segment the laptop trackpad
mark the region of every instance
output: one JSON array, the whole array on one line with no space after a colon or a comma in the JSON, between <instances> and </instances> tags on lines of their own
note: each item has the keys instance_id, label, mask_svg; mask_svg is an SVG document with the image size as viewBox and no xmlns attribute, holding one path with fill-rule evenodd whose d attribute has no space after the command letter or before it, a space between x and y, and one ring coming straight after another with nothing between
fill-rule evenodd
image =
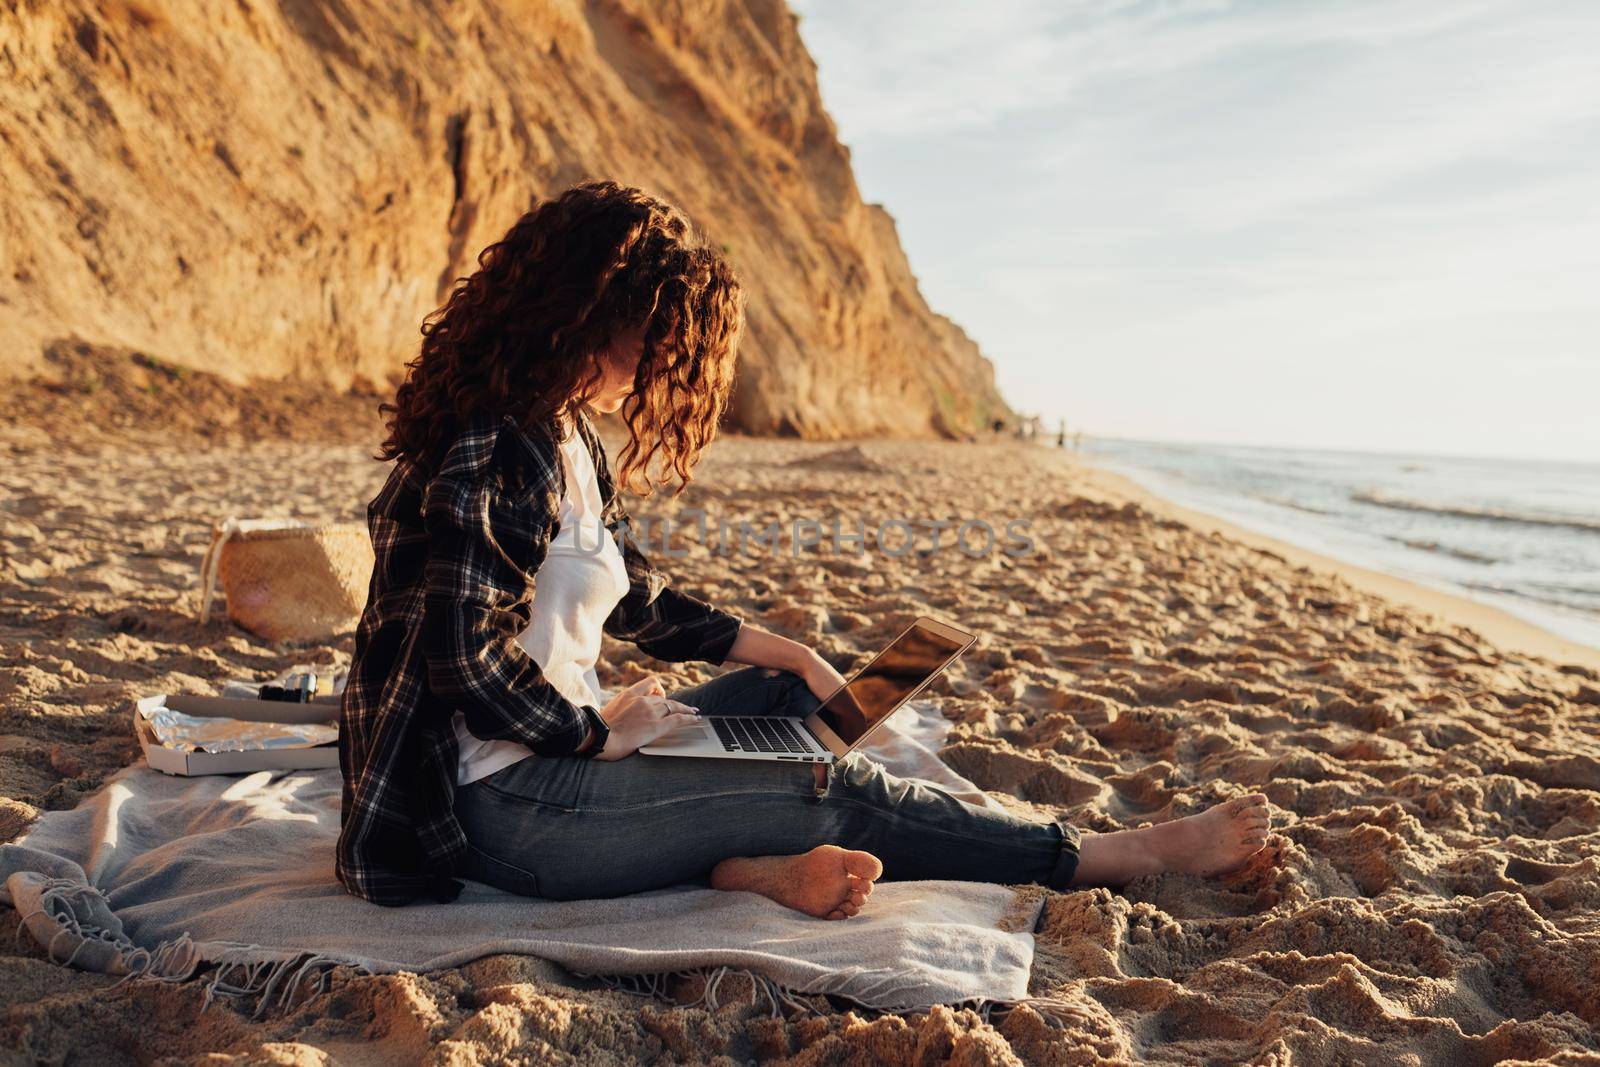
<instances>
[{"instance_id":1,"label":"laptop trackpad","mask_svg":"<svg viewBox=\"0 0 1600 1067\"><path fill-rule=\"evenodd\" d=\"M713 728L708 723L689 723L662 736L644 746L656 754L671 754L672 749L702 748L709 744L721 745L716 740Z\"/></svg>"}]
</instances>

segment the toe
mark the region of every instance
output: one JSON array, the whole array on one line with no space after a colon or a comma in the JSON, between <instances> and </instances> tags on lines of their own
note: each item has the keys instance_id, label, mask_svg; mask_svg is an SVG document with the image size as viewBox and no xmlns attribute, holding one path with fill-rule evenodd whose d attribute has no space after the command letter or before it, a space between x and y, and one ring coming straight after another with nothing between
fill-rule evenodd
<instances>
[{"instance_id":1,"label":"toe","mask_svg":"<svg viewBox=\"0 0 1600 1067\"><path fill-rule=\"evenodd\" d=\"M859 851L851 851L844 854L844 867L847 874L857 878L872 881L881 876L883 868L878 858L867 852Z\"/></svg>"},{"instance_id":2,"label":"toe","mask_svg":"<svg viewBox=\"0 0 1600 1067\"><path fill-rule=\"evenodd\" d=\"M855 916L859 911L859 905L848 900L840 905L839 911L841 911L847 916Z\"/></svg>"},{"instance_id":3,"label":"toe","mask_svg":"<svg viewBox=\"0 0 1600 1067\"><path fill-rule=\"evenodd\" d=\"M841 920L848 917L846 913L840 908L836 908L824 917L829 920Z\"/></svg>"},{"instance_id":4,"label":"toe","mask_svg":"<svg viewBox=\"0 0 1600 1067\"><path fill-rule=\"evenodd\" d=\"M858 908L864 904L869 893L852 889L845 900Z\"/></svg>"}]
</instances>

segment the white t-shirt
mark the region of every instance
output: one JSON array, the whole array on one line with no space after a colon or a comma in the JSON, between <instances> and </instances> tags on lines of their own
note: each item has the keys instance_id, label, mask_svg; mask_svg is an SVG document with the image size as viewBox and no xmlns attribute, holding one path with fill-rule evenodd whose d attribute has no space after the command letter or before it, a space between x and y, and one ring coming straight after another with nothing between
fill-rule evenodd
<instances>
[{"instance_id":1,"label":"white t-shirt","mask_svg":"<svg viewBox=\"0 0 1600 1067\"><path fill-rule=\"evenodd\" d=\"M516 640L541 669L547 681L574 704L601 707L606 702L595 669L601 645L603 623L629 589L629 579L620 550L601 520L602 504L597 476L590 453L579 434L571 430L559 446L567 488L559 507L559 529L552 537L544 560L536 572L530 624ZM460 750L457 785L465 785L534 754L531 749L517 741L479 739L470 733L459 710L452 719Z\"/></svg>"}]
</instances>

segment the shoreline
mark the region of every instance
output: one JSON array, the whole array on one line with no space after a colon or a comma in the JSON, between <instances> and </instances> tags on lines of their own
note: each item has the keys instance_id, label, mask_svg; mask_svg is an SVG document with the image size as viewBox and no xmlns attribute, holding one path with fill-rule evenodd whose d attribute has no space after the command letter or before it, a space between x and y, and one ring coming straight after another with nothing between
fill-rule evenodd
<instances>
[{"instance_id":1,"label":"shoreline","mask_svg":"<svg viewBox=\"0 0 1600 1067\"><path fill-rule=\"evenodd\" d=\"M1296 545L1214 514L1179 505L1122 474L1107 469L1085 455L1068 453L1060 455L1082 482L1108 494L1140 504L1156 514L1175 519L1199 530L1218 533L1248 546L1277 554L1292 564L1335 575L1358 589L1477 632L1486 640L1504 650L1542 657L1557 664L1574 664L1600 671L1600 649L1578 643L1519 617L1503 609Z\"/></svg>"}]
</instances>

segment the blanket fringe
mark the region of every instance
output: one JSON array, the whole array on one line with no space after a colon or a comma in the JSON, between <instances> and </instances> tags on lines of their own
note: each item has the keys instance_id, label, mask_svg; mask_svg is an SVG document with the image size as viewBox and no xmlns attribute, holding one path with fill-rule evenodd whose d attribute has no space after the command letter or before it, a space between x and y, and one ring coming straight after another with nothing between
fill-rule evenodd
<instances>
[{"instance_id":1,"label":"blanket fringe","mask_svg":"<svg viewBox=\"0 0 1600 1067\"><path fill-rule=\"evenodd\" d=\"M723 983L732 976L751 982L749 1006L756 1009L765 1001L769 1018L784 1018L786 1008L804 1015L821 1016L836 1013L830 994L810 993L789 987L765 975L730 965L646 974L613 975L572 972L578 977L595 981L616 992L659 1000L682 1008L700 1007L712 1012L734 1004L724 996ZM997 1025L1008 1012L1027 1006L1054 1029L1067 1029L1071 1023L1085 1021L1082 1009L1070 1002L1050 997L1026 997L1018 999L977 998L947 1005L954 1010L972 1009L987 1025ZM874 1016L926 1014L929 1009L875 1005L846 997L837 997ZM690 980L703 979L700 995L689 1001L677 1001L669 994L673 980Z\"/></svg>"},{"instance_id":2,"label":"blanket fringe","mask_svg":"<svg viewBox=\"0 0 1600 1067\"><path fill-rule=\"evenodd\" d=\"M41 915L54 922L58 929L46 940L39 939L52 962L73 966L83 949L98 942L108 945L114 950L123 952L133 944L118 930L105 928L80 918L72 906L74 902L83 903L87 908L98 900L104 902L99 891L88 885L65 878L46 879L40 886L39 906L31 911L19 912L19 921L14 942L20 945L22 933L29 930L28 922L35 916ZM56 944L64 934L76 937L77 942L65 958L57 958Z\"/></svg>"},{"instance_id":3,"label":"blanket fringe","mask_svg":"<svg viewBox=\"0 0 1600 1067\"><path fill-rule=\"evenodd\" d=\"M807 1014L820 1015L829 1012L817 1004L820 994L806 994L783 985L770 977L742 968L724 965L648 974L596 974L572 972L578 977L595 981L614 991L660 1000L681 1007L703 1007L712 1012L731 1002L726 999L722 987L723 981L731 976L747 979L751 984L750 1006L757 1007L765 1000L767 1014L773 1018L782 1018L785 1007ZM700 994L691 1001L679 1002L669 994L673 980L689 981L696 978L703 980Z\"/></svg>"},{"instance_id":4,"label":"blanket fringe","mask_svg":"<svg viewBox=\"0 0 1600 1067\"><path fill-rule=\"evenodd\" d=\"M108 903L97 888L71 879L57 878L42 883L37 907L21 915L16 934L18 944L32 917L43 915L57 927L47 939L39 939L52 962L72 966L86 947L101 943L115 953L106 971L122 975L109 989L137 979L176 983L191 980L208 962L214 968L206 981L202 1012L220 995L236 999L259 998L251 1018L260 1019L271 1010L289 1010L307 983L316 995L325 992L333 968L344 965L363 975L374 973L359 963L320 953L293 952L237 942L210 942L222 946L222 954L208 960L187 932L147 949L132 942L118 925L104 926L93 918L96 903L106 916L112 915ZM57 946L64 936L74 947L64 956L58 955Z\"/></svg>"},{"instance_id":5,"label":"blanket fringe","mask_svg":"<svg viewBox=\"0 0 1600 1067\"><path fill-rule=\"evenodd\" d=\"M72 966L87 945L104 944L115 953L106 971L122 975L109 989L137 979L177 983L195 978L202 967L211 965L201 1009L206 1010L219 995L235 999L258 998L251 1019L260 1020L270 1012L291 1010L306 987L314 996L325 992L333 969L343 965L362 975L376 973L356 962L327 954L284 950L236 942L208 942L207 947L221 946L222 952L207 956L187 932L147 949L132 942L119 927L100 924L92 917L98 912L116 921L102 894L95 887L70 879L50 879L41 884L38 906L21 916L16 935L18 943L31 918L43 915L57 927L47 939L34 932L53 962ZM618 992L711 1011L733 1005L723 984L734 977L750 981L750 1007L764 1007L769 1018L782 1019L788 1010L806 1015L827 1015L837 1011L828 994L804 992L745 968L725 965L665 972L622 975L572 973ZM1025 1005L1057 1029L1083 1019L1079 1006L1053 997L1006 1000L978 998L949 1005L972 1010L990 1025L1010 1011ZM862 1010L879 1015L914 1015L928 1011L839 997ZM681 1004L669 994L674 980L703 979L699 996ZM65 936L74 947L64 957L58 956L57 945Z\"/></svg>"},{"instance_id":6,"label":"blanket fringe","mask_svg":"<svg viewBox=\"0 0 1600 1067\"><path fill-rule=\"evenodd\" d=\"M227 958L217 962L215 971L207 985L202 1011L219 995L240 999L256 997L257 1002L251 1018L258 1021L273 1012L286 1012L293 1009L298 998L303 1000L327 991L329 979L334 968L344 966L359 974L373 975L370 969L348 960L320 953L302 952L280 958L260 959L260 952L281 953L281 950L264 949L259 946L239 946L229 950L229 955L240 958ZM303 988L311 989L305 998L298 997Z\"/></svg>"}]
</instances>

